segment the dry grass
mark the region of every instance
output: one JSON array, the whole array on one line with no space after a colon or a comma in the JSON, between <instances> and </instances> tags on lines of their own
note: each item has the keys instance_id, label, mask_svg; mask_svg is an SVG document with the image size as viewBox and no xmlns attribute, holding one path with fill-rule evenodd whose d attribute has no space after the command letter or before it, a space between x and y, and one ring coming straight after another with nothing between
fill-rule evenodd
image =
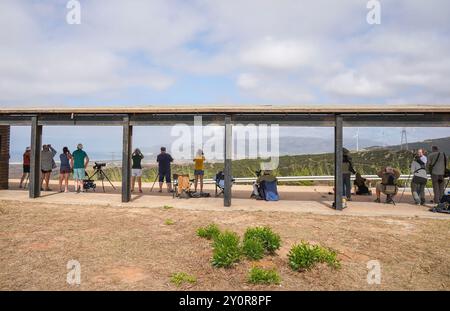
<instances>
[{"instance_id":1,"label":"dry grass","mask_svg":"<svg viewBox=\"0 0 450 311\"><path fill-rule=\"evenodd\" d=\"M176 208L169 209L123 208L0 202L0 290L71 290L76 289L95 290L170 290L181 289L204 290L256 290L260 289L309 290L393 289L404 290L450 290L450 254L449 250L450 230L450 220L332 216L278 212L210 212L188 211ZM245 260L232 269L214 269L210 262L212 253L210 241L202 239L196 235L196 228L213 222L221 228L235 231L242 235L247 227L269 225L282 236L282 246L275 256L265 257L255 265L267 268L276 267L282 279L281 285L252 285L247 282L248 271L255 264ZM312 241L337 250L343 266L337 271L324 265L302 273L292 271L287 265L287 254L291 245L302 240ZM81 264L81 284L78 288L66 284L66 265L69 259L77 259ZM382 265L382 284L369 286L366 281L367 270L366 262L373 259L379 260ZM178 288L169 281L172 274L183 271L197 278L196 284L185 284ZM169 218L175 222L169 226L164 221Z\"/></svg>"}]
</instances>

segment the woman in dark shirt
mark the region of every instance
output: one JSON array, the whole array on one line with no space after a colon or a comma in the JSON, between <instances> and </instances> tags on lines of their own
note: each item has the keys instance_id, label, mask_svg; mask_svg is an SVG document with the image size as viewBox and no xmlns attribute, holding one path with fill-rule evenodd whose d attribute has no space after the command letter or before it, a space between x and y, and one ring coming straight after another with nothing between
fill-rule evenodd
<instances>
[{"instance_id":1,"label":"woman in dark shirt","mask_svg":"<svg viewBox=\"0 0 450 311\"><path fill-rule=\"evenodd\" d=\"M135 185L135 181L137 178L138 186L138 190L141 194L142 192L142 167L141 162L144 157L140 149L136 148L132 155L132 167L131 186L131 190L133 193Z\"/></svg>"},{"instance_id":2,"label":"woman in dark shirt","mask_svg":"<svg viewBox=\"0 0 450 311\"><path fill-rule=\"evenodd\" d=\"M72 156L68 148L64 146L63 151L63 152L64 153L60 154L60 167L59 184L60 192L68 192L68 180L71 170L70 161L72 157ZM65 188L63 191L62 185L64 179L65 184Z\"/></svg>"}]
</instances>

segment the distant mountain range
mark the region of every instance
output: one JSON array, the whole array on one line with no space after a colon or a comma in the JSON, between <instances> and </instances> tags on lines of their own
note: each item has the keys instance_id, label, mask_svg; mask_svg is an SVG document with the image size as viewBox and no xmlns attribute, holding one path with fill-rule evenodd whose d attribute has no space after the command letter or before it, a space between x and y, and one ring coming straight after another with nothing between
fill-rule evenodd
<instances>
[{"instance_id":1,"label":"distant mountain range","mask_svg":"<svg viewBox=\"0 0 450 311\"><path fill-rule=\"evenodd\" d=\"M431 139L418 142L412 142L407 144L408 150L416 150L420 148L423 148L429 151L431 151L431 147L434 145L438 146L441 152L442 151L446 153L446 154L450 155L450 137L447 137L443 138ZM384 147L378 146L373 146L365 148L367 150L383 149L392 150L400 150L402 146L400 145L395 145L391 146L388 146Z\"/></svg>"},{"instance_id":2,"label":"distant mountain range","mask_svg":"<svg viewBox=\"0 0 450 311\"><path fill-rule=\"evenodd\" d=\"M302 137L286 136L280 138L279 147L279 152L280 156L289 155L308 155L330 153L334 152L334 141L332 137ZM408 143L408 150L414 150L420 148L424 148L431 151L431 145L437 145L445 152L450 155L450 136L443 138L431 139L423 141ZM359 139L359 151L381 149L396 150L401 150L401 145L380 146L380 142L376 140L366 139ZM122 154L120 150L112 152L88 152L91 160L102 161L109 161L120 162ZM142 147L141 150L147 159L154 159L159 152L161 145L153 145L148 147ZM344 139L344 147L353 151L357 149L356 143L356 139ZM22 152L15 152L11 154L11 162L20 162L22 157ZM169 142L165 145L171 153L170 147L171 142ZM59 160L58 156L56 159ZM192 145L192 150L194 149Z\"/></svg>"}]
</instances>

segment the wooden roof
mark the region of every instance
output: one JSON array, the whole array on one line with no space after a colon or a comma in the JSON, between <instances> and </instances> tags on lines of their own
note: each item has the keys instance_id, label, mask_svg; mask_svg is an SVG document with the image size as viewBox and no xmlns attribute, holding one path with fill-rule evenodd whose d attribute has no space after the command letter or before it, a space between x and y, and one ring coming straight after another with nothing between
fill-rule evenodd
<instances>
[{"instance_id":1,"label":"wooden roof","mask_svg":"<svg viewBox=\"0 0 450 311\"><path fill-rule=\"evenodd\" d=\"M0 114L64 114L68 113L83 114L142 114L144 113L181 114L259 114L263 113L274 114L299 113L297 114L309 113L450 113L450 104L443 104L441 105L339 105L329 106L319 105L298 105L294 106L272 105L250 105L194 106L142 106L128 107L124 106L110 107L10 107L0 108Z\"/></svg>"}]
</instances>

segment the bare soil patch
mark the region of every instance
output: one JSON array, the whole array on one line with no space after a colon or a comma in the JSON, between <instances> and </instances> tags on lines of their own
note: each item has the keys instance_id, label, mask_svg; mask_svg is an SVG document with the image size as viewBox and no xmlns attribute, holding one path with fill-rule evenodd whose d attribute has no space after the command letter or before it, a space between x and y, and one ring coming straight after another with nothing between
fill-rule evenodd
<instances>
[{"instance_id":1,"label":"bare soil patch","mask_svg":"<svg viewBox=\"0 0 450 311\"><path fill-rule=\"evenodd\" d=\"M287 212L251 211L198 211L175 208L167 210L160 208L127 208L0 201L0 290L173 290L180 289L203 290L386 290L450 290L450 219L434 219L303 214ZM258 262L244 260L231 269L220 269L212 267L210 261L212 253L210 242L196 236L196 229L212 222L217 223L220 228L234 231L242 235L248 226L269 225L282 237L282 246L275 256L266 257ZM291 246L302 239L337 249L342 266L338 271L321 264L310 271L300 273L290 270L287 261L287 254ZM276 267L282 279L281 285L257 286L247 284L247 272L254 265L269 268ZM67 262L73 258L81 263L81 285L76 287L66 284ZM366 279L368 271L366 265L368 260L380 260L382 272L381 285L368 285ZM177 272L186 272L196 277L198 282L177 287L170 283L170 276ZM165 224L165 220L170 218L175 222L171 225Z\"/></svg>"}]
</instances>

